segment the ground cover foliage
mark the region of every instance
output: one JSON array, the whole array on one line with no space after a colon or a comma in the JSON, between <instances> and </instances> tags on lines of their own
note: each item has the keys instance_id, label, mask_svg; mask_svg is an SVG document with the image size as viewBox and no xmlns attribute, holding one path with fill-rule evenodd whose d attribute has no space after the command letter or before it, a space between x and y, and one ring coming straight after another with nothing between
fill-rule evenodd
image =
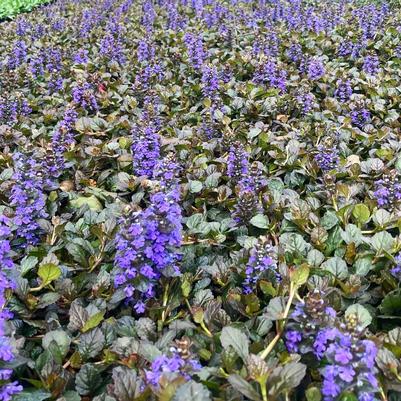
<instances>
[{"instance_id":1,"label":"ground cover foliage","mask_svg":"<svg viewBox=\"0 0 401 401\"><path fill-rule=\"evenodd\" d=\"M85 1L61 0L1 25L0 116L0 298L1 400L115 401L300 400L398 400L401 392L401 279L400 234L401 164L400 145L401 10L385 3L321 2L295 0L255 1Z\"/></svg>"},{"instance_id":2,"label":"ground cover foliage","mask_svg":"<svg viewBox=\"0 0 401 401\"><path fill-rule=\"evenodd\" d=\"M43 4L49 2L49 0L2 0L0 4L0 19L7 18L11 17L17 14L22 12L26 12L32 10L33 8Z\"/></svg>"}]
</instances>

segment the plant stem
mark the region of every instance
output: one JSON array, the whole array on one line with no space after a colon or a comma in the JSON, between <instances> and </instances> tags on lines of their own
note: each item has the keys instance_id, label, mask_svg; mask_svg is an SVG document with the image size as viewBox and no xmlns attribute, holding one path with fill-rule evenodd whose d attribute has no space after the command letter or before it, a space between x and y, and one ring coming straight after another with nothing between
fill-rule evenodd
<instances>
[{"instance_id":1,"label":"plant stem","mask_svg":"<svg viewBox=\"0 0 401 401\"><path fill-rule=\"evenodd\" d=\"M29 289L29 292L36 292L42 290L44 287L45 286L41 285L40 286L32 288Z\"/></svg>"},{"instance_id":2,"label":"plant stem","mask_svg":"<svg viewBox=\"0 0 401 401\"><path fill-rule=\"evenodd\" d=\"M259 380L259 384L261 389L262 397L263 401L268 401L267 392L266 383L266 379L262 380Z\"/></svg>"},{"instance_id":3,"label":"plant stem","mask_svg":"<svg viewBox=\"0 0 401 401\"><path fill-rule=\"evenodd\" d=\"M213 335L206 326L204 322L205 321L201 321L200 325L201 327L207 335L207 336L212 338L213 336Z\"/></svg>"},{"instance_id":4,"label":"plant stem","mask_svg":"<svg viewBox=\"0 0 401 401\"><path fill-rule=\"evenodd\" d=\"M164 289L163 296L163 303L162 305L164 309L163 308L161 319L159 322L159 331L161 331L163 327L166 320L166 307L168 302L169 290L170 284L168 281Z\"/></svg>"},{"instance_id":5,"label":"plant stem","mask_svg":"<svg viewBox=\"0 0 401 401\"><path fill-rule=\"evenodd\" d=\"M382 387L380 387L379 391L383 401L387 401L387 398L385 393Z\"/></svg>"},{"instance_id":6,"label":"plant stem","mask_svg":"<svg viewBox=\"0 0 401 401\"><path fill-rule=\"evenodd\" d=\"M280 330L262 353L261 355L260 355L262 359L265 359L272 350L276 344L279 340L281 336L281 330Z\"/></svg>"},{"instance_id":7,"label":"plant stem","mask_svg":"<svg viewBox=\"0 0 401 401\"><path fill-rule=\"evenodd\" d=\"M213 338L213 334L210 331L206 326L203 320L199 323L199 324L202 329L208 337ZM190 304L187 298L185 298L185 301L188 308L191 314L193 314L193 312Z\"/></svg>"},{"instance_id":8,"label":"plant stem","mask_svg":"<svg viewBox=\"0 0 401 401\"><path fill-rule=\"evenodd\" d=\"M260 355L261 359L265 359L273 349L281 337L282 334L284 330L284 324L280 325L276 335L266 348ZM289 295L282 319L284 320L287 319L291 306L294 297L296 293L296 289L293 283L290 283L290 290Z\"/></svg>"},{"instance_id":9,"label":"plant stem","mask_svg":"<svg viewBox=\"0 0 401 401\"><path fill-rule=\"evenodd\" d=\"M336 200L334 195L332 195L332 200L333 206L336 212L338 212L338 208Z\"/></svg>"}]
</instances>

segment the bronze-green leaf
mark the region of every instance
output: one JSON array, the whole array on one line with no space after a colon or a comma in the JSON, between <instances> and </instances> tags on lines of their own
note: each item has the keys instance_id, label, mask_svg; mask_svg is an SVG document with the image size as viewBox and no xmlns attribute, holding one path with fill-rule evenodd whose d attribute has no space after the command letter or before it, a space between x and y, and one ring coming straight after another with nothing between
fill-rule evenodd
<instances>
[{"instance_id":1,"label":"bronze-green leaf","mask_svg":"<svg viewBox=\"0 0 401 401\"><path fill-rule=\"evenodd\" d=\"M42 287L43 287L49 284L53 281L58 279L59 278L61 274L61 269L56 265L51 263L48 263L41 265L38 270L38 276L41 278L42 282Z\"/></svg>"},{"instance_id":2,"label":"bronze-green leaf","mask_svg":"<svg viewBox=\"0 0 401 401\"><path fill-rule=\"evenodd\" d=\"M297 287L301 286L301 285L305 284L308 279L310 270L308 265L306 264L302 264L295 270L291 273L291 280L293 284Z\"/></svg>"},{"instance_id":3,"label":"bronze-green leaf","mask_svg":"<svg viewBox=\"0 0 401 401\"><path fill-rule=\"evenodd\" d=\"M98 326L99 323L103 321L104 317L105 311L101 311L91 316L85 323L81 330L82 332L86 332Z\"/></svg>"}]
</instances>

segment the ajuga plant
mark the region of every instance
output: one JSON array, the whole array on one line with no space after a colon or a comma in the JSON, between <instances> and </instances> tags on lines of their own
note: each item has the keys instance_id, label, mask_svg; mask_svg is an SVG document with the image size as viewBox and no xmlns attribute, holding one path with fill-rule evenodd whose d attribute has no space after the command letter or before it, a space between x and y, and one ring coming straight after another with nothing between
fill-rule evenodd
<instances>
[{"instance_id":1,"label":"ajuga plant","mask_svg":"<svg viewBox=\"0 0 401 401\"><path fill-rule=\"evenodd\" d=\"M401 184L399 180L398 174L396 171L392 171L388 174L384 174L382 178L376 181L375 186L374 196L376 199L379 206L387 208L391 210L398 205L401 198Z\"/></svg>"},{"instance_id":2,"label":"ajuga plant","mask_svg":"<svg viewBox=\"0 0 401 401\"><path fill-rule=\"evenodd\" d=\"M277 263L274 249L265 238L260 238L254 247L251 249L249 259L246 265L245 272L245 279L243 284L245 293L249 293L256 290L257 282L268 272L273 273L273 278L280 281L280 276L277 270Z\"/></svg>"},{"instance_id":3,"label":"ajuga plant","mask_svg":"<svg viewBox=\"0 0 401 401\"><path fill-rule=\"evenodd\" d=\"M225 401L397 401L401 392L401 208L400 84L401 78L401 10L396 0L273 0L55 0L0 23L0 401ZM40 0L0 0L0 11L17 4L34 4Z\"/></svg>"},{"instance_id":4,"label":"ajuga plant","mask_svg":"<svg viewBox=\"0 0 401 401\"><path fill-rule=\"evenodd\" d=\"M335 146L335 144L331 145L327 144L321 144L317 146L316 153L314 158L321 170L326 171L333 170L338 166L339 160L338 151Z\"/></svg>"},{"instance_id":5,"label":"ajuga plant","mask_svg":"<svg viewBox=\"0 0 401 401\"><path fill-rule=\"evenodd\" d=\"M49 164L47 173L51 176L57 177L62 174L65 167L64 153L68 151L75 142L74 137L74 129L76 120L78 115L73 108L67 108L61 121L52 136L51 151L49 159Z\"/></svg>"},{"instance_id":6,"label":"ajuga plant","mask_svg":"<svg viewBox=\"0 0 401 401\"><path fill-rule=\"evenodd\" d=\"M16 227L16 235L23 246L37 244L40 238L41 228L38 222L38 219L47 217L46 208L46 197L44 191L46 183L44 166L36 160L32 154L14 153L14 167L13 184L10 196L10 205L15 208L13 222Z\"/></svg>"},{"instance_id":7,"label":"ajuga plant","mask_svg":"<svg viewBox=\"0 0 401 401\"><path fill-rule=\"evenodd\" d=\"M0 369L0 378L1 382L0 389L0 399L7 401L11 400L12 396L22 391L23 387L16 381L10 380L13 375L13 369L9 365L15 357L13 348L10 339L7 335L7 320L12 319L13 315L7 308L7 304L8 292L16 288L15 284L12 279L12 270L14 266L10 253L11 249L10 242L12 234L11 228L11 220L3 214L0 215L0 304L0 358L2 365Z\"/></svg>"},{"instance_id":8,"label":"ajuga plant","mask_svg":"<svg viewBox=\"0 0 401 401\"><path fill-rule=\"evenodd\" d=\"M233 218L236 223L245 225L249 224L252 218L262 211L261 203L259 198L259 194L263 187L266 183L262 175L258 164L253 164L248 172L247 163L244 163L244 158L241 163L242 164L241 171L244 171L246 165L246 174L242 173L236 190L238 191L238 196L235 208L232 214ZM240 172L236 175L239 176Z\"/></svg>"},{"instance_id":9,"label":"ajuga plant","mask_svg":"<svg viewBox=\"0 0 401 401\"><path fill-rule=\"evenodd\" d=\"M137 313L144 313L146 301L155 297L158 283L163 276L172 277L180 275L179 261L180 257L179 249L181 244L181 209L178 203L180 196L179 186L176 178L179 167L170 156L157 163L153 172L154 188L150 194L148 204L144 209L136 211L131 209L121 222L121 229L117 236L117 250L115 261L117 271L114 281L117 287L123 286L127 302L131 304Z\"/></svg>"},{"instance_id":10,"label":"ajuga plant","mask_svg":"<svg viewBox=\"0 0 401 401\"><path fill-rule=\"evenodd\" d=\"M322 392L324 400L336 400L348 394L354 394L358 400L374 400L378 391L378 380L376 376L379 371L375 367L375 358L377 354L377 346L373 341L366 339L366 330L359 324L357 315L350 313L343 318L339 318L333 308L329 306L322 292L314 291L307 296L303 301L298 303L290 318L294 321L289 324L290 329L286 333L286 344L289 351L299 353L303 355L312 354L321 365L320 372L322 379Z\"/></svg>"},{"instance_id":11,"label":"ajuga plant","mask_svg":"<svg viewBox=\"0 0 401 401\"><path fill-rule=\"evenodd\" d=\"M227 174L233 182L235 184L241 181L242 177L247 177L249 170L249 156L244 147L240 142L234 142L230 147L227 159Z\"/></svg>"},{"instance_id":12,"label":"ajuga plant","mask_svg":"<svg viewBox=\"0 0 401 401\"><path fill-rule=\"evenodd\" d=\"M153 177L154 169L160 158L160 137L158 133L159 127L159 123L154 115L152 119L152 113L148 109L153 109L151 100L149 99L146 110L141 117L141 121L136 124L132 131L133 141L131 147L133 155L133 171L135 175L151 178Z\"/></svg>"},{"instance_id":13,"label":"ajuga plant","mask_svg":"<svg viewBox=\"0 0 401 401\"><path fill-rule=\"evenodd\" d=\"M168 356L164 354L158 357L156 357L152 363L151 368L146 373L146 381L153 386L158 387L161 381L166 380L169 376L169 381L174 377L181 377L185 380L189 380L194 372L198 371L202 368L200 364L197 360L182 354L177 347L171 347Z\"/></svg>"}]
</instances>

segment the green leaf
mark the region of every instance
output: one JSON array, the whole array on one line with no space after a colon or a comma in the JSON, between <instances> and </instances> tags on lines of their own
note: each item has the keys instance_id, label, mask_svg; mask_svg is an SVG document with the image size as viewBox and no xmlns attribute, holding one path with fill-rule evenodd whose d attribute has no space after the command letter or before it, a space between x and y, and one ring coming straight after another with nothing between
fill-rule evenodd
<instances>
[{"instance_id":1,"label":"green leaf","mask_svg":"<svg viewBox=\"0 0 401 401\"><path fill-rule=\"evenodd\" d=\"M183 294L184 298L188 298L189 295L192 289L192 276L188 276L188 274L184 274L181 281L181 286L182 296Z\"/></svg>"},{"instance_id":2,"label":"green leaf","mask_svg":"<svg viewBox=\"0 0 401 401\"><path fill-rule=\"evenodd\" d=\"M256 228L267 229L269 226L269 221L266 215L258 214L251 219L250 222L253 226L258 227Z\"/></svg>"},{"instance_id":3,"label":"green leaf","mask_svg":"<svg viewBox=\"0 0 401 401\"><path fill-rule=\"evenodd\" d=\"M134 353L138 353L140 345L138 341L135 338L131 337L127 337L123 336L125 337L120 337L115 340L111 348L112 351L123 357L127 357L132 354Z\"/></svg>"},{"instance_id":4,"label":"green leaf","mask_svg":"<svg viewBox=\"0 0 401 401\"><path fill-rule=\"evenodd\" d=\"M263 293L268 296L273 297L274 297L277 295L277 291L272 284L272 283L262 280L259 282L259 286Z\"/></svg>"},{"instance_id":5,"label":"green leaf","mask_svg":"<svg viewBox=\"0 0 401 401\"><path fill-rule=\"evenodd\" d=\"M327 211L322 218L320 222L320 225L327 230L329 230L335 226L338 222L339 221L338 218L335 213L331 211Z\"/></svg>"},{"instance_id":6,"label":"green leaf","mask_svg":"<svg viewBox=\"0 0 401 401\"><path fill-rule=\"evenodd\" d=\"M13 396L12 400L15 401L41 401L49 399L51 397L51 393L41 389L27 389Z\"/></svg>"},{"instance_id":7,"label":"green leaf","mask_svg":"<svg viewBox=\"0 0 401 401\"><path fill-rule=\"evenodd\" d=\"M59 400L62 401L81 401L81 397L79 395L76 391L66 391L63 395L63 397Z\"/></svg>"},{"instance_id":8,"label":"green leaf","mask_svg":"<svg viewBox=\"0 0 401 401\"><path fill-rule=\"evenodd\" d=\"M76 130L81 132L100 131L107 127L105 125L106 121L98 117L92 117L94 118L86 117L80 117L76 122L75 126Z\"/></svg>"},{"instance_id":9,"label":"green leaf","mask_svg":"<svg viewBox=\"0 0 401 401\"><path fill-rule=\"evenodd\" d=\"M56 265L51 263L48 263L41 265L38 270L38 276L41 278L43 287L49 284L53 281L58 279L59 278L61 274L61 269Z\"/></svg>"},{"instance_id":10,"label":"green leaf","mask_svg":"<svg viewBox=\"0 0 401 401\"><path fill-rule=\"evenodd\" d=\"M307 389L305 393L307 401L321 401L322 397L322 394L320 389L316 387L311 387Z\"/></svg>"},{"instance_id":11,"label":"green leaf","mask_svg":"<svg viewBox=\"0 0 401 401\"><path fill-rule=\"evenodd\" d=\"M399 155L396 160L395 165L396 170L400 173L401 173L401 155Z\"/></svg>"},{"instance_id":12,"label":"green leaf","mask_svg":"<svg viewBox=\"0 0 401 401\"><path fill-rule=\"evenodd\" d=\"M371 239L371 244L372 246L377 252L388 251L392 248L394 241L393 237L386 231L381 231L383 232L376 233Z\"/></svg>"},{"instance_id":13,"label":"green leaf","mask_svg":"<svg viewBox=\"0 0 401 401\"><path fill-rule=\"evenodd\" d=\"M80 395L86 395L93 394L101 387L103 383L102 379L100 375L100 368L92 364L84 364L76 376L76 389Z\"/></svg>"},{"instance_id":14,"label":"green leaf","mask_svg":"<svg viewBox=\"0 0 401 401\"><path fill-rule=\"evenodd\" d=\"M291 273L291 281L294 285L298 287L301 286L307 282L309 275L310 270L307 264L302 264L295 270Z\"/></svg>"},{"instance_id":15,"label":"green leaf","mask_svg":"<svg viewBox=\"0 0 401 401\"><path fill-rule=\"evenodd\" d=\"M380 306L379 308L382 314L386 316L397 316L397 317L401 316L401 293L398 289L386 295L382 301Z\"/></svg>"},{"instance_id":16,"label":"green leaf","mask_svg":"<svg viewBox=\"0 0 401 401\"><path fill-rule=\"evenodd\" d=\"M358 401L358 399L354 393L346 392L344 392L340 397L340 401Z\"/></svg>"},{"instance_id":17,"label":"green leaf","mask_svg":"<svg viewBox=\"0 0 401 401\"><path fill-rule=\"evenodd\" d=\"M341 233L342 240L343 239L346 244L354 243L357 247L359 245L363 242L363 238L361 230L356 226L352 224L348 224L345 229L346 230Z\"/></svg>"},{"instance_id":18,"label":"green leaf","mask_svg":"<svg viewBox=\"0 0 401 401\"><path fill-rule=\"evenodd\" d=\"M380 209L376 210L373 216L373 220L376 226L383 227L386 226L390 221L391 223L391 214L387 211L383 209Z\"/></svg>"},{"instance_id":19,"label":"green leaf","mask_svg":"<svg viewBox=\"0 0 401 401\"><path fill-rule=\"evenodd\" d=\"M401 401L401 392L397 391L390 391L388 397L388 401Z\"/></svg>"},{"instance_id":20,"label":"green leaf","mask_svg":"<svg viewBox=\"0 0 401 401\"><path fill-rule=\"evenodd\" d=\"M372 263L373 257L364 257L359 259L354 262L355 273L358 275L363 276L367 275L372 268L373 270L374 265Z\"/></svg>"},{"instance_id":21,"label":"green leaf","mask_svg":"<svg viewBox=\"0 0 401 401\"><path fill-rule=\"evenodd\" d=\"M387 335L389 344L401 346L401 328L399 327L389 331Z\"/></svg>"},{"instance_id":22,"label":"green leaf","mask_svg":"<svg viewBox=\"0 0 401 401\"><path fill-rule=\"evenodd\" d=\"M227 379L230 384L238 391L242 394L249 399L253 401L261 401L259 394L253 387L250 383L237 374L231 374Z\"/></svg>"},{"instance_id":23,"label":"green leaf","mask_svg":"<svg viewBox=\"0 0 401 401\"><path fill-rule=\"evenodd\" d=\"M158 356L162 355L162 353L156 346L151 343L143 341L140 344L139 348L137 353L144 358L149 361L153 361Z\"/></svg>"},{"instance_id":24,"label":"green leaf","mask_svg":"<svg viewBox=\"0 0 401 401\"><path fill-rule=\"evenodd\" d=\"M245 334L240 330L234 327L227 326L229 327L224 327L221 333L220 339L222 346L226 349L231 346L240 357L245 360L249 354L249 340L246 334Z\"/></svg>"},{"instance_id":25,"label":"green leaf","mask_svg":"<svg viewBox=\"0 0 401 401\"><path fill-rule=\"evenodd\" d=\"M337 278L341 280L346 279L348 276L348 270L346 262L342 259L336 256L331 258L326 261L321 265L321 269L328 271L331 273Z\"/></svg>"},{"instance_id":26,"label":"green leaf","mask_svg":"<svg viewBox=\"0 0 401 401\"><path fill-rule=\"evenodd\" d=\"M75 243L71 242L67 244L66 243L66 248L69 253L73 258L74 260L80 264L85 267L88 265L88 259L83 248Z\"/></svg>"},{"instance_id":27,"label":"green leaf","mask_svg":"<svg viewBox=\"0 0 401 401\"><path fill-rule=\"evenodd\" d=\"M37 305L37 309L42 309L52 304L54 304L60 299L61 295L57 293L53 292L47 292L41 296Z\"/></svg>"},{"instance_id":28,"label":"green leaf","mask_svg":"<svg viewBox=\"0 0 401 401\"><path fill-rule=\"evenodd\" d=\"M282 366L277 367L268 378L267 385L269 395L275 396L276 397L281 394L299 386L306 372L306 367L304 364L296 362L290 362Z\"/></svg>"},{"instance_id":29,"label":"green leaf","mask_svg":"<svg viewBox=\"0 0 401 401\"><path fill-rule=\"evenodd\" d=\"M201 192L203 186L202 182L195 180L189 182L189 191L192 193L197 193Z\"/></svg>"},{"instance_id":30,"label":"green leaf","mask_svg":"<svg viewBox=\"0 0 401 401\"><path fill-rule=\"evenodd\" d=\"M237 241L240 245L246 249L251 249L256 245L258 241L257 238L248 236L239 236L238 238L237 236Z\"/></svg>"},{"instance_id":31,"label":"green leaf","mask_svg":"<svg viewBox=\"0 0 401 401\"><path fill-rule=\"evenodd\" d=\"M345 312L345 316L349 318L352 314L356 317L357 321L357 323L360 327L365 328L370 325L372 321L372 317L366 308L359 304L354 304L350 306L349 306Z\"/></svg>"},{"instance_id":32,"label":"green leaf","mask_svg":"<svg viewBox=\"0 0 401 401\"><path fill-rule=\"evenodd\" d=\"M116 330L119 336L125 337L136 337L136 322L134 318L130 316L123 316L123 317L117 320Z\"/></svg>"},{"instance_id":33,"label":"green leaf","mask_svg":"<svg viewBox=\"0 0 401 401\"><path fill-rule=\"evenodd\" d=\"M271 320L267 319L263 316L259 316L257 319L257 324L256 331L259 336L263 337L269 332L273 325L273 323Z\"/></svg>"},{"instance_id":34,"label":"green leaf","mask_svg":"<svg viewBox=\"0 0 401 401\"><path fill-rule=\"evenodd\" d=\"M104 393L99 395L95 397L94 397L92 401L117 401L116 398L115 398ZM146 399L143 399L138 397L135 401L146 401ZM146 394L146 391L145 392Z\"/></svg>"},{"instance_id":35,"label":"green leaf","mask_svg":"<svg viewBox=\"0 0 401 401\"><path fill-rule=\"evenodd\" d=\"M363 224L369 221L370 216L370 212L368 207L364 204L356 204L353 209L352 214L357 221L358 223Z\"/></svg>"},{"instance_id":36,"label":"green leaf","mask_svg":"<svg viewBox=\"0 0 401 401\"><path fill-rule=\"evenodd\" d=\"M341 233L342 231L340 227L339 226L335 226L331 231L327 240L325 244L326 245L325 252L326 254L330 254L337 249L339 249L340 246L343 241L341 237Z\"/></svg>"},{"instance_id":37,"label":"green leaf","mask_svg":"<svg viewBox=\"0 0 401 401\"><path fill-rule=\"evenodd\" d=\"M11 179L13 175L13 169L11 168L7 168L3 170L2 171L0 174L0 181L5 181Z\"/></svg>"},{"instance_id":38,"label":"green leaf","mask_svg":"<svg viewBox=\"0 0 401 401\"><path fill-rule=\"evenodd\" d=\"M307 243L301 235L296 233L285 233L280 236L280 242L284 247L287 252L298 252L301 254L303 254L311 248L311 245Z\"/></svg>"},{"instance_id":39,"label":"green leaf","mask_svg":"<svg viewBox=\"0 0 401 401\"><path fill-rule=\"evenodd\" d=\"M50 351L46 350L44 352L39 355L35 362L35 366L38 371L41 371L50 366L51 367L54 363L52 355Z\"/></svg>"},{"instance_id":40,"label":"green leaf","mask_svg":"<svg viewBox=\"0 0 401 401\"><path fill-rule=\"evenodd\" d=\"M84 334L80 336L79 340L78 349L81 356L85 360L96 357L102 350L105 345L105 337L101 329L97 327L89 332Z\"/></svg>"},{"instance_id":41,"label":"green leaf","mask_svg":"<svg viewBox=\"0 0 401 401\"><path fill-rule=\"evenodd\" d=\"M206 188L214 188L218 186L219 179L222 173L214 172L207 177L204 184Z\"/></svg>"},{"instance_id":42,"label":"green leaf","mask_svg":"<svg viewBox=\"0 0 401 401\"><path fill-rule=\"evenodd\" d=\"M141 389L143 386L142 379L138 378L135 370L126 367L120 366L113 369L112 373L113 383L114 388L113 392L119 401L131 401L135 399L141 393Z\"/></svg>"},{"instance_id":43,"label":"green leaf","mask_svg":"<svg viewBox=\"0 0 401 401\"><path fill-rule=\"evenodd\" d=\"M274 190L281 192L285 187L285 186L281 179L277 178L271 178L273 179L269 179L267 184L269 189L269 190L273 191Z\"/></svg>"},{"instance_id":44,"label":"green leaf","mask_svg":"<svg viewBox=\"0 0 401 401\"><path fill-rule=\"evenodd\" d=\"M399 114L396 110L392 109L391 109L387 111L387 115L384 120L387 123L392 123L399 120L400 115Z\"/></svg>"},{"instance_id":45,"label":"green leaf","mask_svg":"<svg viewBox=\"0 0 401 401\"><path fill-rule=\"evenodd\" d=\"M392 367L395 371L399 371L401 365L399 361L391 351L385 348L381 348L380 350L379 348L377 355L375 359L378 366L383 373L389 378L393 378L393 373L392 375L391 369Z\"/></svg>"},{"instance_id":46,"label":"green leaf","mask_svg":"<svg viewBox=\"0 0 401 401\"><path fill-rule=\"evenodd\" d=\"M38 262L38 258L33 256L28 256L24 258L23 258L20 265L21 276L23 276L28 272L34 268Z\"/></svg>"},{"instance_id":47,"label":"green leaf","mask_svg":"<svg viewBox=\"0 0 401 401\"><path fill-rule=\"evenodd\" d=\"M284 297L276 297L270 300L268 305L266 308L266 312L265 314L266 318L273 321L283 319L285 309L286 305L286 301Z\"/></svg>"},{"instance_id":48,"label":"green leaf","mask_svg":"<svg viewBox=\"0 0 401 401\"><path fill-rule=\"evenodd\" d=\"M261 129L257 127L254 127L250 129L248 133L248 138L251 139L252 139L258 136L262 131Z\"/></svg>"},{"instance_id":49,"label":"green leaf","mask_svg":"<svg viewBox=\"0 0 401 401\"><path fill-rule=\"evenodd\" d=\"M177 390L174 396L173 401L211 401L212 399L209 392L206 387L201 384L191 380L180 386ZM131 400L126 400L129 401Z\"/></svg>"},{"instance_id":50,"label":"green leaf","mask_svg":"<svg viewBox=\"0 0 401 401\"><path fill-rule=\"evenodd\" d=\"M84 333L98 326L99 323L103 321L104 317L105 311L101 311L97 313L89 317L89 318L85 323L81 329L82 332Z\"/></svg>"},{"instance_id":51,"label":"green leaf","mask_svg":"<svg viewBox=\"0 0 401 401\"><path fill-rule=\"evenodd\" d=\"M77 301L73 301L70 307L69 314L70 320L68 326L67 326L69 330L74 331L79 330L84 326L86 322L89 318L89 314L87 310L80 305Z\"/></svg>"},{"instance_id":52,"label":"green leaf","mask_svg":"<svg viewBox=\"0 0 401 401\"><path fill-rule=\"evenodd\" d=\"M90 210L99 211L103 209L103 206L96 196L92 195L88 197L82 196L70 201L71 206L74 208L80 208L84 205L88 206Z\"/></svg>"},{"instance_id":53,"label":"green leaf","mask_svg":"<svg viewBox=\"0 0 401 401\"><path fill-rule=\"evenodd\" d=\"M323 262L325 258L323 254L319 251L315 249L313 249L308 253L307 257L307 261L310 266L316 267L320 266Z\"/></svg>"},{"instance_id":54,"label":"green leaf","mask_svg":"<svg viewBox=\"0 0 401 401\"><path fill-rule=\"evenodd\" d=\"M71 342L71 338L69 336L65 331L61 330L54 330L56 331L51 331L45 334L45 335L42 340L42 345L44 349L48 349L52 341L56 342L59 348L61 354L64 356L68 353Z\"/></svg>"},{"instance_id":55,"label":"green leaf","mask_svg":"<svg viewBox=\"0 0 401 401\"><path fill-rule=\"evenodd\" d=\"M204 217L203 214L198 213L190 216L186 221L186 225L190 230L194 230L204 221Z\"/></svg>"}]
</instances>

